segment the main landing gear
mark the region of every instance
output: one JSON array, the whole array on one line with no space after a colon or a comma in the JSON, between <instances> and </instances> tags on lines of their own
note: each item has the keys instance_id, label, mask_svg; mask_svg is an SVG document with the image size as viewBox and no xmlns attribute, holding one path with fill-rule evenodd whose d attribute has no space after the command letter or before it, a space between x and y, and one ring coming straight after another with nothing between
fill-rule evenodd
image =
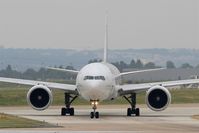
<instances>
[{"instance_id":1,"label":"main landing gear","mask_svg":"<svg viewBox=\"0 0 199 133\"><path fill-rule=\"evenodd\" d=\"M95 117L97 120L99 117L99 112L96 112L97 107L98 103L98 101L92 101L91 99L91 105L93 105L93 109L94 111L90 113L90 118L93 119Z\"/></svg>"},{"instance_id":2,"label":"main landing gear","mask_svg":"<svg viewBox=\"0 0 199 133\"><path fill-rule=\"evenodd\" d=\"M73 116L74 116L74 108L71 108L70 106L72 103L78 96L76 96L72 97L69 93L65 93L65 105L66 107L61 109L61 115L64 116L68 114L68 115Z\"/></svg>"},{"instance_id":3,"label":"main landing gear","mask_svg":"<svg viewBox=\"0 0 199 133\"><path fill-rule=\"evenodd\" d=\"M136 93L132 93L130 97L122 96L130 103L131 107L132 108L128 108L127 111L127 116L131 116L132 114L136 116L140 116L140 112L139 108L136 108Z\"/></svg>"}]
</instances>

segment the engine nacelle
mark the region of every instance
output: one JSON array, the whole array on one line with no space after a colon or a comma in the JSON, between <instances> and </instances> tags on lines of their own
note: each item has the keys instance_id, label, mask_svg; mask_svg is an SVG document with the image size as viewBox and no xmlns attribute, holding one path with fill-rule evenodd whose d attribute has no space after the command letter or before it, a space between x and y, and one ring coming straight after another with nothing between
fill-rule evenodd
<instances>
[{"instance_id":1,"label":"engine nacelle","mask_svg":"<svg viewBox=\"0 0 199 133\"><path fill-rule=\"evenodd\" d=\"M162 111L166 109L169 105L171 102L171 95L170 93L165 87L161 86L155 86L151 88L147 91L146 96L146 103L149 108L154 111Z\"/></svg>"},{"instance_id":2,"label":"engine nacelle","mask_svg":"<svg viewBox=\"0 0 199 133\"><path fill-rule=\"evenodd\" d=\"M47 109L52 102L53 100L53 98L51 90L47 87L43 85L37 85L35 86L34 86L28 91L27 96L27 101L30 106L34 109L39 111Z\"/></svg>"}]
</instances>

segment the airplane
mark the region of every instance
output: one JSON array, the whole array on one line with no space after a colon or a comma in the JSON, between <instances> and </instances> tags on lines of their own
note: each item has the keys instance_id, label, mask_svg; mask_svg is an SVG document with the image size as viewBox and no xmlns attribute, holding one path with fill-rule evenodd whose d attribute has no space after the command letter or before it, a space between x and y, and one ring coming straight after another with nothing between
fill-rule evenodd
<instances>
[{"instance_id":1,"label":"airplane","mask_svg":"<svg viewBox=\"0 0 199 133\"><path fill-rule=\"evenodd\" d=\"M91 119L95 118L98 119L99 117L99 113L97 110L97 106L101 101L108 100L113 100L119 97L123 97L129 102L130 106L127 110L127 116L140 116L140 109L136 107L136 95L141 92L146 92L146 103L149 108L154 111L163 111L168 107L171 102L171 95L169 91L166 87L176 86L180 85L191 84L199 83L199 79L192 79L171 81L159 82L144 83L136 84L122 84L121 77L131 74L148 72L149 71L157 71L163 69L163 68L125 72L121 73L115 66L108 62L108 26L106 21L104 51L104 56L102 62L92 63L84 66L80 71L55 68L47 68L50 69L67 72L77 75L76 81L76 85L46 82L30 80L11 78L0 77L0 82L5 82L19 84L30 85L34 87L30 88L27 94L27 101L30 106L34 109L40 111L47 109L51 105L53 98L52 89L58 89L63 91L65 95L65 106L61 110L61 115L64 116L69 115L74 117L74 108L70 105L77 99L75 98L80 97L90 102L93 110L90 114Z\"/></svg>"}]
</instances>

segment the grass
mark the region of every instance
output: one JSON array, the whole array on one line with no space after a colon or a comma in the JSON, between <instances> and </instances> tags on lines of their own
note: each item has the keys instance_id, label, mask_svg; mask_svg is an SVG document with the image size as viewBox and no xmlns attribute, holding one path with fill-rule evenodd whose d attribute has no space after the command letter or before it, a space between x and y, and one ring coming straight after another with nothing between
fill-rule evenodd
<instances>
[{"instance_id":1,"label":"grass","mask_svg":"<svg viewBox=\"0 0 199 133\"><path fill-rule=\"evenodd\" d=\"M182 89L180 90L172 90L171 93L172 99L172 103L178 103L176 104L183 103L199 103L199 90L197 89Z\"/></svg>"},{"instance_id":2,"label":"grass","mask_svg":"<svg viewBox=\"0 0 199 133\"><path fill-rule=\"evenodd\" d=\"M194 119L199 120L199 115L195 115L191 117Z\"/></svg>"},{"instance_id":3,"label":"grass","mask_svg":"<svg viewBox=\"0 0 199 133\"><path fill-rule=\"evenodd\" d=\"M0 113L0 128L40 128L49 127L53 127L53 125L47 124L49 123L37 121L24 118L22 118L15 116L11 115L3 114Z\"/></svg>"},{"instance_id":4,"label":"grass","mask_svg":"<svg viewBox=\"0 0 199 133\"><path fill-rule=\"evenodd\" d=\"M22 106L27 105L26 97L28 90L32 87L28 86L25 86L13 84L9 84L1 83L0 86L0 106L17 106L21 105ZM181 103L199 103L199 90L195 89L183 89L179 90L174 90L170 91L172 96L172 103L178 104ZM59 90L53 90L53 105L64 105L64 92ZM100 104L127 104L127 101L125 100L121 97L120 97L115 100L111 101L104 101ZM137 102L140 104L144 104L145 102L145 93L141 93L137 95ZM78 98L79 99L75 100L73 104L76 105L83 105L88 104L90 103L82 99Z\"/></svg>"}]
</instances>

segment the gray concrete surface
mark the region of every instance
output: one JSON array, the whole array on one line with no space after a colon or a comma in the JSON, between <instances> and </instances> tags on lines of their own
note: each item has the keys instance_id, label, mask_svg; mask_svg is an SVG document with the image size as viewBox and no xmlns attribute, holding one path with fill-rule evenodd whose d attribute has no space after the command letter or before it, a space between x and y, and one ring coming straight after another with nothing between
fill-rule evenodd
<instances>
[{"instance_id":1,"label":"gray concrete surface","mask_svg":"<svg viewBox=\"0 0 199 133\"><path fill-rule=\"evenodd\" d=\"M0 133L9 133L13 132L18 133L31 133L35 132L42 133L61 133L65 132L72 133L88 132L88 133L92 132L96 133L100 132L101 133L107 132L109 133L114 132L135 133L133 132L144 133L178 133L184 132L195 133L199 133L199 120L191 118L195 115L199 114L199 104L184 104L180 105L172 105L166 110L162 112L154 112L150 110L144 105L141 106L141 117L126 117L126 109L129 105L105 105L97 107L100 114L100 119L90 119L89 116L91 110L91 106L79 106L75 107L75 116L66 116L64 117L60 116L60 107L52 107L47 110L40 112L35 111L28 107L0 107L0 112L16 115L18 116L52 123L62 127L43 129L45 128L29 129L0 129Z\"/></svg>"}]
</instances>

